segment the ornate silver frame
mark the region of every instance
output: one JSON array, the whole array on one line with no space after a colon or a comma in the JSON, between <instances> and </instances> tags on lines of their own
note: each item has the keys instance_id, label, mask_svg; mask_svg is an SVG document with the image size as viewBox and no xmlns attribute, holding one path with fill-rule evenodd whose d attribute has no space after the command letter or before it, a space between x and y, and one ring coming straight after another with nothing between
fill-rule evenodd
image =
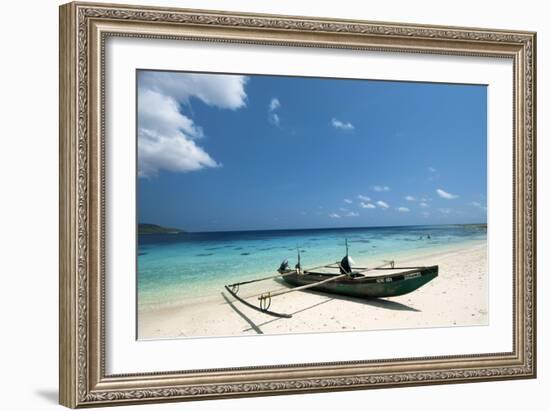
<instances>
[{"instance_id":1,"label":"ornate silver frame","mask_svg":"<svg viewBox=\"0 0 550 411\"><path fill-rule=\"evenodd\" d=\"M536 377L536 153L535 136L536 33L528 32L322 19L313 18L84 3L70 3L60 7L60 403L69 407L96 406L177 400L190 400L357 389L528 378ZM514 348L512 352L479 355L363 361L214 370L180 371L134 375L106 375L104 364L104 210L104 181L103 76L105 39L110 36L121 36L249 43L253 44L339 48L497 57L512 59L514 64L514 297Z\"/></svg>"}]
</instances>

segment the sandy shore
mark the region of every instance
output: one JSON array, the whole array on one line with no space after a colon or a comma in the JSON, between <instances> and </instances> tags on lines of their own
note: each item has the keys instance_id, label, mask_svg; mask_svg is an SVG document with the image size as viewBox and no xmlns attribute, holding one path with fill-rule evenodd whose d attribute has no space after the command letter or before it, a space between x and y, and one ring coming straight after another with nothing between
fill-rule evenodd
<instances>
[{"instance_id":1,"label":"sandy shore","mask_svg":"<svg viewBox=\"0 0 550 411\"><path fill-rule=\"evenodd\" d=\"M195 300L188 300L177 306L141 310L138 314L138 334L140 339L150 339L183 337L219 336L254 334L269 334L363 330L480 325L488 325L488 298L487 253L486 242L436 252L422 257L397 260L395 264L439 265L439 276L428 284L410 294L386 299L370 300L336 296L309 291L300 291L275 298L271 308L276 311L294 314L289 320L271 317L251 309L236 301L226 292ZM257 287L241 288L239 295L251 295L258 291L279 288L284 285L274 280L260 283Z\"/></svg>"}]
</instances>

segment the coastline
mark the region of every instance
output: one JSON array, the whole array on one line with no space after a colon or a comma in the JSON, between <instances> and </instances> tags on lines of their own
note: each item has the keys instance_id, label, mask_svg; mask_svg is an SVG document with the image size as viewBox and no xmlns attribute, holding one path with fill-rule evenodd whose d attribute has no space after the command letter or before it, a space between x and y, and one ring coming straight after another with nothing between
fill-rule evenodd
<instances>
[{"instance_id":1,"label":"coastline","mask_svg":"<svg viewBox=\"0 0 550 411\"><path fill-rule=\"evenodd\" d=\"M487 242L476 240L457 245L442 246L429 250L409 250L394 256L397 266L404 264L429 265L435 264L440 266L438 277L418 290L402 296L375 300L369 300L337 296L310 291L291 293L275 298L273 304L281 311L295 314L289 319L277 319L253 310L234 300L227 292L222 291L197 298L189 298L178 304L138 308L138 339L152 339L298 333L433 327L488 325ZM256 284L240 292L244 296L257 292L281 287L281 282L274 280ZM369 258L355 258L358 264L369 263Z\"/></svg>"}]
</instances>

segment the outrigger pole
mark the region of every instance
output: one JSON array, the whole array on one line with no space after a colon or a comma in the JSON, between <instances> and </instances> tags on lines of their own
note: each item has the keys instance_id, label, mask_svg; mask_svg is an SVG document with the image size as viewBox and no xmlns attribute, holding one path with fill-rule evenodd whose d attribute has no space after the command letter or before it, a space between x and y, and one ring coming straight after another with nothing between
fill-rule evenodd
<instances>
[{"instance_id":1,"label":"outrigger pole","mask_svg":"<svg viewBox=\"0 0 550 411\"><path fill-rule=\"evenodd\" d=\"M296 269L292 271L288 272L271 276L261 278L247 281L230 284L227 286L231 287L243 285L273 279L280 277L283 277L292 274L296 273Z\"/></svg>"}]
</instances>

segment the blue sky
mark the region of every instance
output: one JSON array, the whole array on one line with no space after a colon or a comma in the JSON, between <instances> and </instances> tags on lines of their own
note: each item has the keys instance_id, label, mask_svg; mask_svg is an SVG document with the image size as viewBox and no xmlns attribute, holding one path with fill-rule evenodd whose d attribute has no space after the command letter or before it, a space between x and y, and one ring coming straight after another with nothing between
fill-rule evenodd
<instances>
[{"instance_id":1,"label":"blue sky","mask_svg":"<svg viewBox=\"0 0 550 411\"><path fill-rule=\"evenodd\" d=\"M138 220L193 231L214 231L462 223L486 223L486 86L267 76L138 71Z\"/></svg>"}]
</instances>

